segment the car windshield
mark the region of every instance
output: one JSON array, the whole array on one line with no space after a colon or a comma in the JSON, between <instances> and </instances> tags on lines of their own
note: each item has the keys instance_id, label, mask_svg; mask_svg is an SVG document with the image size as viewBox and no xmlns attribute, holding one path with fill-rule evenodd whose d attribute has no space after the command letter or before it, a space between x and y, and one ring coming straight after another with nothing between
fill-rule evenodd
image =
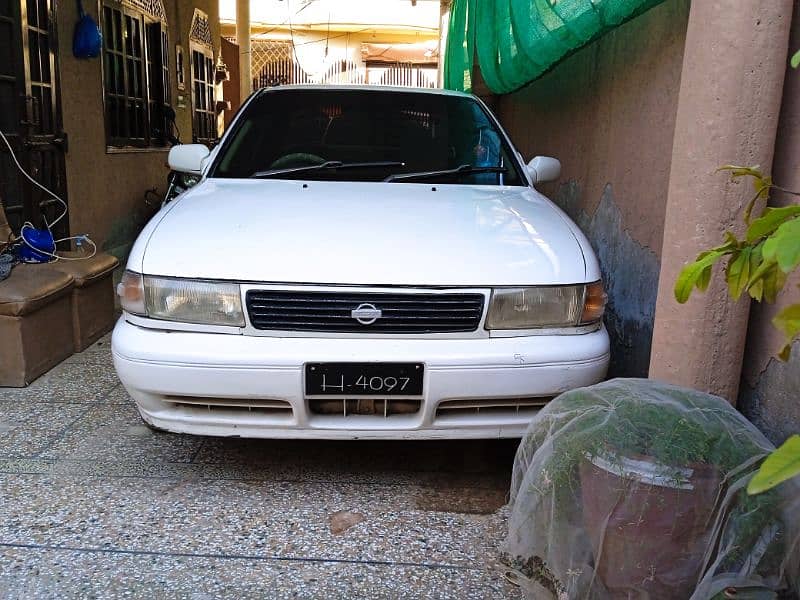
<instances>
[{"instance_id":1,"label":"car windshield","mask_svg":"<svg viewBox=\"0 0 800 600\"><path fill-rule=\"evenodd\" d=\"M262 92L250 102L221 148L209 177L347 181L387 181L395 183L446 183L496 185L526 185L508 146L492 119L478 102L466 96L383 90L341 90L286 89Z\"/></svg>"}]
</instances>

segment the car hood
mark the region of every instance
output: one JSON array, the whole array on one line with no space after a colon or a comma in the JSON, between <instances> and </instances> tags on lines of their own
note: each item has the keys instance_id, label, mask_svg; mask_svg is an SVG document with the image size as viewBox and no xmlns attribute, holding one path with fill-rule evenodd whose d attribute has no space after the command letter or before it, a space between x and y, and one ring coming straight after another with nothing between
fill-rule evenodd
<instances>
[{"instance_id":1,"label":"car hood","mask_svg":"<svg viewBox=\"0 0 800 600\"><path fill-rule=\"evenodd\" d=\"M586 282L585 241L565 215L546 198L531 188L485 186L210 179L206 180L163 209L143 233L131 257L133 266L139 258L142 272L155 275L261 282L375 285L440 286L511 286Z\"/></svg>"}]
</instances>

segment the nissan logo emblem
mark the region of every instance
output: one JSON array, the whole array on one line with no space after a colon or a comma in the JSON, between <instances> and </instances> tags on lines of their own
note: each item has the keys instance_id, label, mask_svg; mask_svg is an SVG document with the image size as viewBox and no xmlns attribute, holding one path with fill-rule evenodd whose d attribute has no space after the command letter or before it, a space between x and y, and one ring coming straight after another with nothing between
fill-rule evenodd
<instances>
[{"instance_id":1,"label":"nissan logo emblem","mask_svg":"<svg viewBox=\"0 0 800 600\"><path fill-rule=\"evenodd\" d=\"M351 317L361 324L364 325L369 325L373 323L382 316L382 311L376 308L373 304L367 303L361 303L358 307L351 311Z\"/></svg>"}]
</instances>

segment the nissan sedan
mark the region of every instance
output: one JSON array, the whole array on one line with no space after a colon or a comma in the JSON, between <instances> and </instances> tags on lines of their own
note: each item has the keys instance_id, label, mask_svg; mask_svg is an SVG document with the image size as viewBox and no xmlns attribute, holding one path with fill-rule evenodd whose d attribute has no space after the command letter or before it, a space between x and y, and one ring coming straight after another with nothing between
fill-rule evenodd
<instances>
[{"instance_id":1,"label":"nissan sedan","mask_svg":"<svg viewBox=\"0 0 800 600\"><path fill-rule=\"evenodd\" d=\"M526 165L495 118L477 97L449 91L354 87L283 86L253 93L213 152L201 145L175 146L168 155L171 169L198 177L200 182L160 210L135 241L119 291L123 312L113 332L113 358L120 378L148 426L188 434L274 438L492 438L521 436L533 415L557 393L603 380L609 361L609 339L602 320L606 300L597 259L580 229L534 185L559 177L560 165L554 158L536 157Z\"/></svg>"}]
</instances>

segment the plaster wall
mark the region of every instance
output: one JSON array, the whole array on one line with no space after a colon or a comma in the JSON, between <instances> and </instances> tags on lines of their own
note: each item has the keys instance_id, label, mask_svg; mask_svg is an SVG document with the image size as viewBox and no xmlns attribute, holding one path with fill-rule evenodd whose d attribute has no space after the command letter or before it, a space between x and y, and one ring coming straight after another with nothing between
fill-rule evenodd
<instances>
[{"instance_id":1,"label":"plaster wall","mask_svg":"<svg viewBox=\"0 0 800 600\"><path fill-rule=\"evenodd\" d=\"M648 371L668 183L689 5L688 0L668 0L572 55L547 74L521 90L491 99L496 113L527 160L538 154L557 157L563 164L560 181L542 186L541 190L561 205L586 232L600 259L610 299L607 322L613 340L611 376L646 376Z\"/></svg>"},{"instance_id":2,"label":"plaster wall","mask_svg":"<svg viewBox=\"0 0 800 600\"><path fill-rule=\"evenodd\" d=\"M156 205L148 206L145 202L144 191L154 189L159 197L166 191L167 149L125 150L107 150L105 132L101 59L76 59L71 52L73 28L78 19L76 3L62 0L58 5L59 60L64 128L69 137L69 149L66 156L70 225L72 235L87 233L103 249L124 259L139 230L156 209ZM216 42L215 57L219 54L218 4L216 0L164 0L168 23L170 71L173 103L176 110L176 120L183 142L191 141L192 125L188 52L188 38L195 6L207 13L212 27L212 38ZM177 90L175 44L183 45L185 58L184 73L187 89L183 93ZM83 2L85 10L97 20L99 3ZM184 106L180 108L179 93L185 96Z\"/></svg>"},{"instance_id":3,"label":"plaster wall","mask_svg":"<svg viewBox=\"0 0 800 600\"><path fill-rule=\"evenodd\" d=\"M776 445L793 433L800 432L800 341L794 344L792 355L788 362L782 362L775 356L784 343L783 335L770 323L775 315L787 305L800 302L800 272L796 272L789 277L783 292L774 305L752 303L739 396L739 407ZM775 183L789 190L800 191L800 72L787 67L785 77L772 172ZM796 9L793 15L789 46L790 51L800 47L800 12ZM783 206L798 201L789 195L776 192L769 203L775 206Z\"/></svg>"}]
</instances>

